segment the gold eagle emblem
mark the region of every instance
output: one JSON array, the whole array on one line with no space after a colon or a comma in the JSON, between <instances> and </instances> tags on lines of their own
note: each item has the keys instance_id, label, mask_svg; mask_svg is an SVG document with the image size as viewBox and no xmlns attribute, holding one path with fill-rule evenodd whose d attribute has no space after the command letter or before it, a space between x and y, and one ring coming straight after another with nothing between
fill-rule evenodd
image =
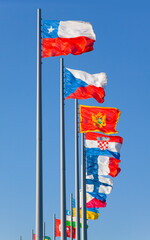
<instances>
[{"instance_id":1,"label":"gold eagle emblem","mask_svg":"<svg viewBox=\"0 0 150 240\"><path fill-rule=\"evenodd\" d=\"M101 127L106 126L106 115L101 114L103 113L99 113L96 115L92 114L92 118L93 124L94 126L98 126L99 128L103 128Z\"/></svg>"}]
</instances>

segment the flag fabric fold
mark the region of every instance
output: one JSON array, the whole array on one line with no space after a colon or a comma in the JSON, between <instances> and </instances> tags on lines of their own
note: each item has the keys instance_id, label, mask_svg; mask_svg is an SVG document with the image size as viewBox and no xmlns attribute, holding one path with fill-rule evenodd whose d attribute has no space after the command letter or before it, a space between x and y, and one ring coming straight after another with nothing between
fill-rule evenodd
<instances>
[{"instance_id":1,"label":"flag fabric fold","mask_svg":"<svg viewBox=\"0 0 150 240\"><path fill-rule=\"evenodd\" d=\"M57 219L56 219L56 230L55 234L56 232L56 237L61 237L61 220ZM70 226L66 226L66 236L70 238L71 236L71 227ZM76 237L76 232L74 226L73 228L73 239L77 238Z\"/></svg>"},{"instance_id":2,"label":"flag fabric fold","mask_svg":"<svg viewBox=\"0 0 150 240\"><path fill-rule=\"evenodd\" d=\"M104 156L120 159L120 150L122 146L123 140L120 136L107 136L102 134L89 132L85 134L85 146L86 156L90 158L90 157L92 158L94 156Z\"/></svg>"},{"instance_id":3,"label":"flag fabric fold","mask_svg":"<svg viewBox=\"0 0 150 240\"><path fill-rule=\"evenodd\" d=\"M104 201L104 196L100 198L102 199L98 199L93 196L88 192L86 194L86 204L87 208L101 208L106 207L106 197L105 199Z\"/></svg>"},{"instance_id":4,"label":"flag fabric fold","mask_svg":"<svg viewBox=\"0 0 150 240\"><path fill-rule=\"evenodd\" d=\"M91 24L87 22L77 21L70 21L44 20L43 23L43 58L47 57L63 55L67 55L70 53L74 55L78 55L84 53L84 52L88 52L93 50L93 45L96 39L96 37Z\"/></svg>"},{"instance_id":5,"label":"flag fabric fold","mask_svg":"<svg viewBox=\"0 0 150 240\"><path fill-rule=\"evenodd\" d=\"M103 103L104 101L105 93L104 89L107 83L107 77L105 73L91 74L87 73L83 71L75 70L67 68L65 68L65 99L73 98L77 99L81 99L94 98L100 103Z\"/></svg>"},{"instance_id":6,"label":"flag fabric fold","mask_svg":"<svg viewBox=\"0 0 150 240\"><path fill-rule=\"evenodd\" d=\"M113 177L115 177L120 173L121 169L119 167L120 160L113 158L112 158L105 156L95 156L89 157L90 156L86 157L87 163L87 174L89 175L93 175L97 176L98 175L102 175L106 176L109 175Z\"/></svg>"},{"instance_id":7,"label":"flag fabric fold","mask_svg":"<svg viewBox=\"0 0 150 240\"><path fill-rule=\"evenodd\" d=\"M67 226L71 226L71 215L66 215L66 224ZM73 217L72 221L73 219L73 227L76 228L76 217ZM80 228L82 228L82 219L80 219Z\"/></svg>"},{"instance_id":8,"label":"flag fabric fold","mask_svg":"<svg viewBox=\"0 0 150 240\"><path fill-rule=\"evenodd\" d=\"M99 215L99 211L98 208L87 208L87 212L86 210L87 216L88 221L89 219L94 220L98 219ZM73 208L73 216L76 216L75 208ZM80 209L80 218L82 218L82 209Z\"/></svg>"},{"instance_id":9,"label":"flag fabric fold","mask_svg":"<svg viewBox=\"0 0 150 240\"><path fill-rule=\"evenodd\" d=\"M96 179L92 176L94 175L87 175L86 178L86 191L89 192L95 192L99 193L110 194L111 191L113 186L113 181L110 179L105 177L99 176L98 175L98 179Z\"/></svg>"},{"instance_id":10,"label":"flag fabric fold","mask_svg":"<svg viewBox=\"0 0 150 240\"><path fill-rule=\"evenodd\" d=\"M80 133L88 132L93 131L98 131L107 134L112 134L117 133L116 128L117 123L119 119L120 115L121 112L116 108L102 107L93 107L89 106L79 105L80 119Z\"/></svg>"}]
</instances>

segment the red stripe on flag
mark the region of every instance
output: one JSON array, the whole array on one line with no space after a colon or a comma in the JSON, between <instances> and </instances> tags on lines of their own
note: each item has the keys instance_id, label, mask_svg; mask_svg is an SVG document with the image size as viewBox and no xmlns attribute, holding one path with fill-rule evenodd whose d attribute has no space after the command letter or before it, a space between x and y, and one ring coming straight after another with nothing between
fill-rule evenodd
<instances>
[{"instance_id":1,"label":"red stripe on flag","mask_svg":"<svg viewBox=\"0 0 150 240\"><path fill-rule=\"evenodd\" d=\"M110 136L97 133L88 132L86 133L85 134L85 139L88 140L93 140L97 141L97 138L101 138L99 137L103 138L102 137L106 138L106 137L110 139L106 141L110 142L114 142L122 144L123 142L123 138L119 136Z\"/></svg>"},{"instance_id":2,"label":"red stripe on flag","mask_svg":"<svg viewBox=\"0 0 150 240\"><path fill-rule=\"evenodd\" d=\"M120 173L121 169L119 168L119 164L121 161L117 159L113 158L109 158L109 168L110 172L109 175L113 177L115 177Z\"/></svg>"},{"instance_id":3,"label":"red stripe on flag","mask_svg":"<svg viewBox=\"0 0 150 240\"><path fill-rule=\"evenodd\" d=\"M47 57L63 55L67 55L70 53L74 55L78 55L84 53L84 52L88 52L93 50L93 44L96 41L86 37L77 37L75 38L44 38L43 41L43 58Z\"/></svg>"},{"instance_id":4,"label":"red stripe on flag","mask_svg":"<svg viewBox=\"0 0 150 240\"><path fill-rule=\"evenodd\" d=\"M89 85L85 87L79 87L75 92L70 94L71 95L66 98L67 99L71 98L80 99L95 98L99 103L103 103L104 101L105 93L104 89L100 87L96 87L91 85Z\"/></svg>"},{"instance_id":5,"label":"red stripe on flag","mask_svg":"<svg viewBox=\"0 0 150 240\"><path fill-rule=\"evenodd\" d=\"M106 207L107 203L102 201L95 198L93 199L92 200L88 202L86 206L88 207L86 208L101 208Z\"/></svg>"}]
</instances>

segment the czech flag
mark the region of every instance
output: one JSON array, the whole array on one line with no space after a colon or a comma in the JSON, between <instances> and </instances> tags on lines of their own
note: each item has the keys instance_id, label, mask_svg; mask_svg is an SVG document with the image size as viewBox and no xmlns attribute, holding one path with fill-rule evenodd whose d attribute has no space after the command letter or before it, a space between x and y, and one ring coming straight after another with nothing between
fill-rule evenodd
<instances>
[{"instance_id":1,"label":"czech flag","mask_svg":"<svg viewBox=\"0 0 150 240\"><path fill-rule=\"evenodd\" d=\"M104 89L107 83L107 76L106 74L102 72L97 74L90 74L86 72L82 71L65 68L65 99L73 98L76 99L80 99L95 98L99 103L103 103L104 101L105 93Z\"/></svg>"},{"instance_id":2,"label":"czech flag","mask_svg":"<svg viewBox=\"0 0 150 240\"><path fill-rule=\"evenodd\" d=\"M67 55L70 53L74 55L78 55L84 53L84 52L88 52L93 50L93 45L96 39L96 37L91 24L87 22L77 21L60 21L44 20L43 23L43 58L47 57L63 55Z\"/></svg>"},{"instance_id":3,"label":"czech flag","mask_svg":"<svg viewBox=\"0 0 150 240\"><path fill-rule=\"evenodd\" d=\"M112 134L117 133L116 128L117 123L119 119L120 115L121 112L116 108L104 107L96 107L86 106L80 105L79 111L80 113L80 133L88 132L93 131L97 131L102 132L108 134Z\"/></svg>"}]
</instances>

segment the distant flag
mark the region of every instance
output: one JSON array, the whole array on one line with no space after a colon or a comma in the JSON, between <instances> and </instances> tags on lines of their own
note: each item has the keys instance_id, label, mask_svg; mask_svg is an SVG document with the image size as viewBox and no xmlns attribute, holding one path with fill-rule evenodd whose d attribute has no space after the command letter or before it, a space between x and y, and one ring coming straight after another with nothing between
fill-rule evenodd
<instances>
[{"instance_id":1,"label":"distant flag","mask_svg":"<svg viewBox=\"0 0 150 240\"><path fill-rule=\"evenodd\" d=\"M57 219L56 220L56 237L61 237L61 220ZM70 239L71 235L71 226L66 226L66 233L67 237L69 237ZM73 226L73 238L76 238L75 228Z\"/></svg>"},{"instance_id":2,"label":"distant flag","mask_svg":"<svg viewBox=\"0 0 150 240\"><path fill-rule=\"evenodd\" d=\"M107 136L102 134L90 132L89 132L85 134L85 146L86 156L89 160L91 158L92 161L94 155L95 156L106 156L112 158L120 159L120 150L122 146L123 140L124 139L119 136Z\"/></svg>"},{"instance_id":3,"label":"distant flag","mask_svg":"<svg viewBox=\"0 0 150 240\"><path fill-rule=\"evenodd\" d=\"M65 68L65 99L73 98L77 99L81 99L94 98L100 103L103 103L104 101L105 93L104 89L107 83L107 78L106 74L102 72L97 74L90 74L86 72L82 71Z\"/></svg>"},{"instance_id":4,"label":"distant flag","mask_svg":"<svg viewBox=\"0 0 150 240\"><path fill-rule=\"evenodd\" d=\"M104 194L106 196L104 193L102 198L101 196L101 199L98 199L93 196L89 193L87 191L86 196L86 204L87 208L101 208L106 207L106 198L104 198Z\"/></svg>"},{"instance_id":5,"label":"distant flag","mask_svg":"<svg viewBox=\"0 0 150 240\"><path fill-rule=\"evenodd\" d=\"M81 133L85 132L96 131L102 132L108 134L110 134L117 133L116 128L117 123L119 119L120 115L121 112L116 108L102 107L95 107L79 105L80 107L79 112L80 110L80 131Z\"/></svg>"},{"instance_id":6,"label":"distant flag","mask_svg":"<svg viewBox=\"0 0 150 240\"><path fill-rule=\"evenodd\" d=\"M78 55L84 53L84 52L88 52L93 50L93 45L96 39L96 37L91 24L87 22L77 21L70 21L44 20L43 23L43 58L47 57L63 55L67 55L70 53L74 55Z\"/></svg>"},{"instance_id":7,"label":"distant flag","mask_svg":"<svg viewBox=\"0 0 150 240\"><path fill-rule=\"evenodd\" d=\"M45 240L50 240L52 239L48 236L45 236ZM34 234L34 240L36 240L36 234Z\"/></svg>"},{"instance_id":8,"label":"distant flag","mask_svg":"<svg viewBox=\"0 0 150 240\"><path fill-rule=\"evenodd\" d=\"M86 191L89 192L95 192L99 193L110 194L111 191L113 186L113 181L110 179L105 177L99 176L98 175L98 179L95 179L93 175L87 175L86 178Z\"/></svg>"},{"instance_id":9,"label":"distant flag","mask_svg":"<svg viewBox=\"0 0 150 240\"><path fill-rule=\"evenodd\" d=\"M71 226L71 216L70 215L66 215L66 224L67 226ZM76 217L73 217L73 227L76 228ZM82 228L82 219L80 219L80 228Z\"/></svg>"},{"instance_id":10,"label":"distant flag","mask_svg":"<svg viewBox=\"0 0 150 240\"><path fill-rule=\"evenodd\" d=\"M98 208L87 208L87 212L86 210L87 215L87 219L95 220L98 219L99 215L99 211ZM76 216L75 208L73 208L73 216ZM82 209L80 209L80 218L82 218Z\"/></svg>"},{"instance_id":11,"label":"distant flag","mask_svg":"<svg viewBox=\"0 0 150 240\"><path fill-rule=\"evenodd\" d=\"M107 198L106 194L100 193L99 192L97 197L95 194L95 196L90 193L91 192L86 192L86 207L89 208L101 208L106 207L106 198ZM82 205L80 200L80 209L81 207L82 209ZM80 198L81 200L81 190L80 192Z\"/></svg>"}]
</instances>

